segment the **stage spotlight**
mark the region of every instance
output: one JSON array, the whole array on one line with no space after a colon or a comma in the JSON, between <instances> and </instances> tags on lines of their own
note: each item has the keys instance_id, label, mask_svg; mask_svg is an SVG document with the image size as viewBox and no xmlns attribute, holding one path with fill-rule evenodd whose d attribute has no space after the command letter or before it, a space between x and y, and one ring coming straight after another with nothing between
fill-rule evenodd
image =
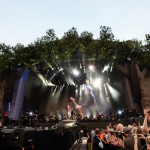
<instances>
[{"instance_id":1,"label":"stage spotlight","mask_svg":"<svg viewBox=\"0 0 150 150\"><path fill-rule=\"evenodd\" d=\"M29 116L33 116L33 112L29 112Z\"/></svg>"},{"instance_id":2,"label":"stage spotlight","mask_svg":"<svg viewBox=\"0 0 150 150\"><path fill-rule=\"evenodd\" d=\"M104 70L103 68L102 72L108 71L108 70L110 67L109 63L108 65L104 66Z\"/></svg>"},{"instance_id":3,"label":"stage spotlight","mask_svg":"<svg viewBox=\"0 0 150 150\"><path fill-rule=\"evenodd\" d=\"M73 72L74 75L77 76L80 74L78 70L76 69L74 69Z\"/></svg>"},{"instance_id":4,"label":"stage spotlight","mask_svg":"<svg viewBox=\"0 0 150 150\"><path fill-rule=\"evenodd\" d=\"M94 66L92 65L90 65L89 68L91 71L94 70Z\"/></svg>"},{"instance_id":5,"label":"stage spotlight","mask_svg":"<svg viewBox=\"0 0 150 150\"><path fill-rule=\"evenodd\" d=\"M95 79L93 83L94 88L95 87L99 87L101 80L99 79Z\"/></svg>"},{"instance_id":6,"label":"stage spotlight","mask_svg":"<svg viewBox=\"0 0 150 150\"><path fill-rule=\"evenodd\" d=\"M122 111L120 110L118 110L118 114L121 115L122 113Z\"/></svg>"},{"instance_id":7,"label":"stage spotlight","mask_svg":"<svg viewBox=\"0 0 150 150\"><path fill-rule=\"evenodd\" d=\"M112 97L115 101L118 101L119 99L120 93L115 89L107 83L106 84Z\"/></svg>"},{"instance_id":8,"label":"stage spotlight","mask_svg":"<svg viewBox=\"0 0 150 150\"><path fill-rule=\"evenodd\" d=\"M64 68L60 68L59 71L62 71L63 69Z\"/></svg>"},{"instance_id":9,"label":"stage spotlight","mask_svg":"<svg viewBox=\"0 0 150 150\"><path fill-rule=\"evenodd\" d=\"M108 78L106 82L108 84L110 84L110 78Z\"/></svg>"}]
</instances>

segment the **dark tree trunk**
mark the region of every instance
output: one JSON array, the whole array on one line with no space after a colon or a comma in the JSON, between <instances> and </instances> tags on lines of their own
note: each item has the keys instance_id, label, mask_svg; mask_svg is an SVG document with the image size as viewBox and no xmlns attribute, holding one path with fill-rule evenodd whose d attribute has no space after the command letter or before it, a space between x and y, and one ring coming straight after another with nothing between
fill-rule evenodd
<instances>
[{"instance_id":1,"label":"dark tree trunk","mask_svg":"<svg viewBox=\"0 0 150 150\"><path fill-rule=\"evenodd\" d=\"M139 80L141 93L142 101L141 99L141 104L143 109L150 104L150 96L149 96L145 80L145 75L147 74L147 70L145 67L142 72L141 70L140 72L139 66L138 64L134 65L136 66L137 74ZM117 69L125 75L130 77L130 75L128 69L119 65L115 66L117 67Z\"/></svg>"},{"instance_id":2,"label":"dark tree trunk","mask_svg":"<svg viewBox=\"0 0 150 150\"><path fill-rule=\"evenodd\" d=\"M0 114L3 114L3 108L4 106L3 105L4 101L4 97L6 85L6 80L1 80L0 83Z\"/></svg>"},{"instance_id":3,"label":"dark tree trunk","mask_svg":"<svg viewBox=\"0 0 150 150\"><path fill-rule=\"evenodd\" d=\"M147 107L150 103L150 97L148 93L147 86L146 87L145 75L147 74L147 70L145 67L142 72L141 70L140 72L139 65L136 65L137 72L140 83L141 93L142 99L141 104L142 102L142 108L143 108Z\"/></svg>"}]
</instances>

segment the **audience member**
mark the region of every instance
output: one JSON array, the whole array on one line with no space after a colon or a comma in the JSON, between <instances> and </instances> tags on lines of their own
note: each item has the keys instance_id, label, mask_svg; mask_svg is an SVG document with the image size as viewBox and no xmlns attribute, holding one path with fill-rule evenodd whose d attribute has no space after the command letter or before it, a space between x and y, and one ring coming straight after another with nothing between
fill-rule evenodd
<instances>
[{"instance_id":1,"label":"audience member","mask_svg":"<svg viewBox=\"0 0 150 150\"><path fill-rule=\"evenodd\" d=\"M127 127L124 127L123 131L124 133L125 138L124 141L124 149L127 150L125 149L130 150L134 150L134 146L135 142L134 136L131 132L131 128ZM139 140L139 138L137 142L138 145L137 146L139 150L142 148L140 143Z\"/></svg>"},{"instance_id":2,"label":"audience member","mask_svg":"<svg viewBox=\"0 0 150 150\"><path fill-rule=\"evenodd\" d=\"M93 149L94 150L99 150L103 149L102 145L100 148L100 144L99 146L100 142L103 144L101 139L99 137L100 131L101 130L97 129L95 131L95 136L93 138L93 147L92 145Z\"/></svg>"}]
</instances>

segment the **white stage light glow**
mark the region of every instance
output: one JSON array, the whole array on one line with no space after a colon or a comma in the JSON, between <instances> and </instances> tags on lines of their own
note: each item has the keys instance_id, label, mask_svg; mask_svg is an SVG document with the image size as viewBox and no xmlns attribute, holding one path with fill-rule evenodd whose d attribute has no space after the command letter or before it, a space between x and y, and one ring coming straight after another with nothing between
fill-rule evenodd
<instances>
[{"instance_id":1,"label":"white stage light glow","mask_svg":"<svg viewBox=\"0 0 150 150\"><path fill-rule=\"evenodd\" d=\"M102 72L108 71L108 70L110 67L109 63L108 65L104 66L104 70L103 68Z\"/></svg>"},{"instance_id":2,"label":"white stage light glow","mask_svg":"<svg viewBox=\"0 0 150 150\"><path fill-rule=\"evenodd\" d=\"M90 65L89 68L90 70L94 70L94 66L92 65Z\"/></svg>"},{"instance_id":3,"label":"white stage light glow","mask_svg":"<svg viewBox=\"0 0 150 150\"><path fill-rule=\"evenodd\" d=\"M118 114L121 115L122 113L122 111L120 110L118 110Z\"/></svg>"},{"instance_id":4,"label":"white stage light glow","mask_svg":"<svg viewBox=\"0 0 150 150\"><path fill-rule=\"evenodd\" d=\"M77 76L79 75L79 71L76 69L74 69L73 72L74 75Z\"/></svg>"},{"instance_id":5,"label":"white stage light glow","mask_svg":"<svg viewBox=\"0 0 150 150\"><path fill-rule=\"evenodd\" d=\"M118 99L120 95L120 93L115 89L108 84L106 82L106 86L107 85L112 97L113 97L114 100L118 101Z\"/></svg>"},{"instance_id":6,"label":"white stage light glow","mask_svg":"<svg viewBox=\"0 0 150 150\"><path fill-rule=\"evenodd\" d=\"M33 112L29 112L29 115L32 116L33 114Z\"/></svg>"},{"instance_id":7,"label":"white stage light glow","mask_svg":"<svg viewBox=\"0 0 150 150\"><path fill-rule=\"evenodd\" d=\"M95 79L93 83L94 88L95 87L99 87L101 82L101 79Z\"/></svg>"}]
</instances>

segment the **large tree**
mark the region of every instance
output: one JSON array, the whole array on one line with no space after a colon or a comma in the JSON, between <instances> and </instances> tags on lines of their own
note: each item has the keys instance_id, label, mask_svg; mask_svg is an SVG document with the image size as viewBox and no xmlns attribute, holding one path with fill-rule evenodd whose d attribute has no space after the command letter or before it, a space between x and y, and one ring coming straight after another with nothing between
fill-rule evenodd
<instances>
[{"instance_id":1,"label":"large tree","mask_svg":"<svg viewBox=\"0 0 150 150\"><path fill-rule=\"evenodd\" d=\"M3 43L1 43L0 46L0 113L4 112L3 111L3 102L5 91L8 87L9 86L8 82L10 78L11 73L14 72L16 64L15 63L14 58L14 54L12 48L13 47L8 46Z\"/></svg>"}]
</instances>

